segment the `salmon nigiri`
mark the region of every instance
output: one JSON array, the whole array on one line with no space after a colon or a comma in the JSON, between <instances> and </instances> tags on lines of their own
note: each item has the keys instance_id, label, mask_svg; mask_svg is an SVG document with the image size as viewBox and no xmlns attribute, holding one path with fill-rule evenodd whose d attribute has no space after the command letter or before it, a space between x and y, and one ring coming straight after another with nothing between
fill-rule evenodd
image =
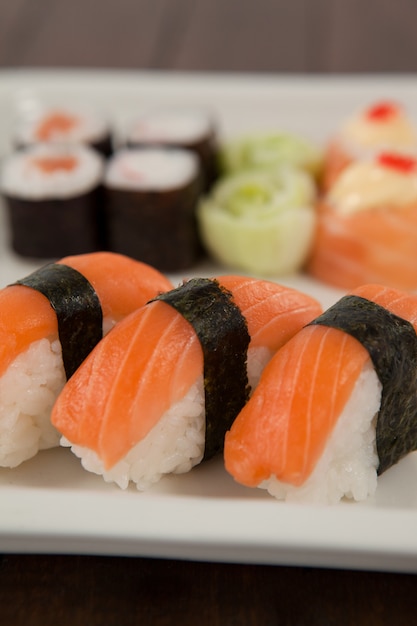
<instances>
[{"instance_id":1,"label":"salmon nigiri","mask_svg":"<svg viewBox=\"0 0 417 626\"><path fill-rule=\"evenodd\" d=\"M375 160L356 163L346 168L327 195L319 202L316 235L307 270L318 279L338 287L349 290L366 283L379 283L406 290L417 289L417 159L392 153L381 153Z\"/></svg>"},{"instance_id":2,"label":"salmon nigiri","mask_svg":"<svg viewBox=\"0 0 417 626\"><path fill-rule=\"evenodd\" d=\"M172 286L167 278L152 267L124 256L106 252L88 254L68 257L40 268L31 275L0 291L0 467L14 467L35 454L40 449L59 445L59 435L50 423L50 411L56 397L65 383L96 344L117 322L160 292L169 290Z\"/></svg>"},{"instance_id":3,"label":"salmon nigiri","mask_svg":"<svg viewBox=\"0 0 417 626\"><path fill-rule=\"evenodd\" d=\"M322 310L315 298L272 282L237 276L224 276L217 279L193 279L148 304L125 319L96 347L67 384L56 402L51 420L63 436L63 445L70 445L86 469L103 475L106 481L113 481L124 489L131 480L140 489L145 489L165 474L186 472L205 458L210 458L222 450L224 433L246 401L250 390L249 385L255 386L265 364L275 351Z\"/></svg>"},{"instance_id":4,"label":"salmon nigiri","mask_svg":"<svg viewBox=\"0 0 417 626\"><path fill-rule=\"evenodd\" d=\"M252 397L235 420L225 439L224 458L227 471L240 483L248 486L265 488L278 499L299 500L334 503L345 497L362 500L375 492L378 476L409 452L417 448L417 395L416 391L417 321L417 296L376 285L366 285L342 299L311 324L305 327L279 350L266 367Z\"/></svg>"}]
</instances>

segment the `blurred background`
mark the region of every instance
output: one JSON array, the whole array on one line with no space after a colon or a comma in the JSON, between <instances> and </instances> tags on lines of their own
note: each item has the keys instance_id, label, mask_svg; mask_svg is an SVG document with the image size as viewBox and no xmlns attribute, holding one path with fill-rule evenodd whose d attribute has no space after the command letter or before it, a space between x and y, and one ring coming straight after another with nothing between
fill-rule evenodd
<instances>
[{"instance_id":1,"label":"blurred background","mask_svg":"<svg viewBox=\"0 0 417 626\"><path fill-rule=\"evenodd\" d=\"M255 0L86 0L82 2L63 0L0 0L0 68L32 67L117 68L134 69L203 71L325 73L414 72L417 68L417 0Z\"/></svg>"}]
</instances>

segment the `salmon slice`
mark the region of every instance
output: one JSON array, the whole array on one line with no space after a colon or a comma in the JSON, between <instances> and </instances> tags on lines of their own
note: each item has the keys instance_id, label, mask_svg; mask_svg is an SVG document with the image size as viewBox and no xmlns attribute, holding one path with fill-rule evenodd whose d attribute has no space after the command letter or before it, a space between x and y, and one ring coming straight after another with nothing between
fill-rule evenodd
<instances>
[{"instance_id":1,"label":"salmon slice","mask_svg":"<svg viewBox=\"0 0 417 626\"><path fill-rule=\"evenodd\" d=\"M194 383L202 376L204 365L201 345L191 325L170 305L158 300L135 312L119 323L100 343L68 382L54 407L52 421L56 427L71 444L83 446L95 451L108 469L127 454L131 448L149 433L169 407L183 398ZM309 296L275 283L237 276L219 277L218 282L232 292L234 301L246 319L255 346L262 344L274 351L322 311L319 303Z\"/></svg>"},{"instance_id":2,"label":"salmon slice","mask_svg":"<svg viewBox=\"0 0 417 626\"><path fill-rule=\"evenodd\" d=\"M366 298L376 303L390 311L392 313L406 320L412 324L417 334L417 297L415 294L405 293L401 290L389 287L379 284L369 284L361 286L354 290L355 295Z\"/></svg>"},{"instance_id":3,"label":"salmon slice","mask_svg":"<svg viewBox=\"0 0 417 626\"><path fill-rule=\"evenodd\" d=\"M236 419L225 439L224 459L226 469L238 482L251 487L257 486L273 477L284 483L299 487L309 478L321 457L343 409L352 392L360 374L370 360L367 350L352 336L339 330L319 325L312 325L303 329L280 349L265 368L258 386L253 395ZM402 293L397 290L378 285L367 285L355 290L354 294L368 299L411 322L416 329L417 313L417 296Z\"/></svg>"},{"instance_id":4,"label":"salmon slice","mask_svg":"<svg viewBox=\"0 0 417 626\"><path fill-rule=\"evenodd\" d=\"M388 206L380 209L364 211L349 215L341 215L323 203L318 210L318 221L315 241L307 267L309 273L320 280L344 289L353 289L362 284L379 283L405 290L417 289L417 203L401 208Z\"/></svg>"},{"instance_id":5,"label":"salmon slice","mask_svg":"<svg viewBox=\"0 0 417 626\"><path fill-rule=\"evenodd\" d=\"M44 174L52 174L56 172L63 171L73 171L77 167L78 163L77 159L75 157L67 156L46 156L44 157L39 157L32 159L32 163L41 170Z\"/></svg>"},{"instance_id":6,"label":"salmon slice","mask_svg":"<svg viewBox=\"0 0 417 626\"><path fill-rule=\"evenodd\" d=\"M173 287L170 281L152 267L124 256L112 253L99 252L90 254L67 257L58 262L74 268L86 277L93 286L99 297L102 307L104 317L109 325L112 325L159 293ZM13 285L0 290L0 377L4 373L12 362L34 342L44 338L56 338L58 333L57 317L46 297L34 289L20 285Z\"/></svg>"},{"instance_id":7,"label":"salmon slice","mask_svg":"<svg viewBox=\"0 0 417 626\"><path fill-rule=\"evenodd\" d=\"M322 312L322 307L316 299L295 289L280 285L271 281L232 275L230 276L222 276L218 279L222 285L232 292L234 301L243 313L247 321L249 333L251 338L250 347L263 346L274 352L299 330Z\"/></svg>"},{"instance_id":8,"label":"salmon slice","mask_svg":"<svg viewBox=\"0 0 417 626\"><path fill-rule=\"evenodd\" d=\"M273 475L280 481L299 486L308 478L321 455L337 419L352 390L362 368L369 357L365 349L354 339L340 331L318 326L309 326L298 333L274 356L263 372L260 382L252 397L237 418L226 437L224 454L226 470L240 483L253 488Z\"/></svg>"},{"instance_id":9,"label":"salmon slice","mask_svg":"<svg viewBox=\"0 0 417 626\"><path fill-rule=\"evenodd\" d=\"M46 297L31 288L23 286L10 286L0 291L0 376L2 376L9 366L19 354L23 352L34 342L43 338L56 337L58 333L58 325L56 316Z\"/></svg>"},{"instance_id":10,"label":"salmon slice","mask_svg":"<svg viewBox=\"0 0 417 626\"><path fill-rule=\"evenodd\" d=\"M66 264L83 274L92 285L98 294L103 312L103 317L111 320L115 323L160 293L170 290L173 286L170 280L163 274L152 266L121 254L106 252L97 252L93 253L70 256L61 259L59 263Z\"/></svg>"},{"instance_id":11,"label":"salmon slice","mask_svg":"<svg viewBox=\"0 0 417 626\"><path fill-rule=\"evenodd\" d=\"M68 382L54 407L51 419L56 428L73 444L84 446L95 451L103 461L107 468L112 466L149 432L168 408L183 397L186 392L203 372L203 358L201 346L190 324L170 306L162 302L153 302L129 316L118 324L107 337L100 342L83 364Z\"/></svg>"}]
</instances>

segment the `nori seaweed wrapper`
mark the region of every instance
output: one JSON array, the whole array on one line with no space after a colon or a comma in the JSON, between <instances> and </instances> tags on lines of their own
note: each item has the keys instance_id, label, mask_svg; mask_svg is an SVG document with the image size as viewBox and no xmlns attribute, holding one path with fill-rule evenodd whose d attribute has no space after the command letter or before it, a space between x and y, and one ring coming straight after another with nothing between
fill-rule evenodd
<instances>
[{"instance_id":1,"label":"nori seaweed wrapper","mask_svg":"<svg viewBox=\"0 0 417 626\"><path fill-rule=\"evenodd\" d=\"M5 196L11 232L11 246L18 255L31 258L57 259L65 256L93 252L99 250L102 246L103 219L100 211L101 189L96 188L84 194L66 198L30 200L13 196Z\"/></svg>"},{"instance_id":2,"label":"nori seaweed wrapper","mask_svg":"<svg viewBox=\"0 0 417 626\"><path fill-rule=\"evenodd\" d=\"M101 138L91 142L87 142L87 145L95 150L104 157L107 158L113 154L114 150L112 136L110 132L109 132Z\"/></svg>"},{"instance_id":3,"label":"nori seaweed wrapper","mask_svg":"<svg viewBox=\"0 0 417 626\"><path fill-rule=\"evenodd\" d=\"M191 324L201 344L204 358L204 376L206 431L204 459L208 460L223 450L225 434L248 399L249 391L247 372L247 351L250 340L246 320L233 300L233 295L215 280L210 279L196 278L188 281L179 287L168 292L159 295L155 300L160 300L172 306Z\"/></svg>"},{"instance_id":4,"label":"nori seaweed wrapper","mask_svg":"<svg viewBox=\"0 0 417 626\"><path fill-rule=\"evenodd\" d=\"M185 145L183 147L196 153L199 158L202 170L203 178L203 186L205 191L208 191L220 175L219 170L218 155L218 151L215 134L214 129L210 134L191 144Z\"/></svg>"},{"instance_id":5,"label":"nori seaweed wrapper","mask_svg":"<svg viewBox=\"0 0 417 626\"><path fill-rule=\"evenodd\" d=\"M92 350L102 337L102 310L100 300L92 285L80 272L66 265L50 263L44 266L14 284L27 286L40 292L48 299L57 316L58 328L58 334L62 350L62 357L67 380L71 376Z\"/></svg>"},{"instance_id":6,"label":"nori seaweed wrapper","mask_svg":"<svg viewBox=\"0 0 417 626\"><path fill-rule=\"evenodd\" d=\"M412 324L406 320L393 314L383 307L364 298L353 296L346 296L316 319L310 324L319 324L339 329L351 335L361 343L369 353L376 372L382 385L382 397L376 425L376 446L379 459L378 474L381 474L407 454L417 449L417 336Z\"/></svg>"},{"instance_id":7,"label":"nori seaweed wrapper","mask_svg":"<svg viewBox=\"0 0 417 626\"><path fill-rule=\"evenodd\" d=\"M109 187L105 188L105 205L107 236L107 246L109 250L126 255L151 265L161 271L170 272L191 268L201 255L201 246L196 219L196 208L201 190L201 181L198 176L187 185L162 191L148 190L126 190Z\"/></svg>"}]
</instances>

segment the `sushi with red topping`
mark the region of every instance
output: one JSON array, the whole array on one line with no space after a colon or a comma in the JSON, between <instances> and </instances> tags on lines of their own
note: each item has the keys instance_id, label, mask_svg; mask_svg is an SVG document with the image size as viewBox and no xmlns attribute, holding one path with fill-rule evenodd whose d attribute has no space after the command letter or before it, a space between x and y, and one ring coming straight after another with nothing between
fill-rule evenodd
<instances>
[{"instance_id":1,"label":"sushi with red topping","mask_svg":"<svg viewBox=\"0 0 417 626\"><path fill-rule=\"evenodd\" d=\"M398 103L391 101L379 101L357 112L353 116L346 120L340 129L330 141L325 153L322 181L323 190L328 190L333 184L341 172L354 161L372 158L376 154L385 151L417 156L417 127L404 108Z\"/></svg>"},{"instance_id":2,"label":"sushi with red topping","mask_svg":"<svg viewBox=\"0 0 417 626\"><path fill-rule=\"evenodd\" d=\"M417 290L417 160L410 156L391 152L380 154L372 159L351 163L339 176L329 191L321 199L318 204L316 234L307 267L310 274L322 281L344 289L351 289L365 283L379 283L405 290Z\"/></svg>"}]
</instances>

